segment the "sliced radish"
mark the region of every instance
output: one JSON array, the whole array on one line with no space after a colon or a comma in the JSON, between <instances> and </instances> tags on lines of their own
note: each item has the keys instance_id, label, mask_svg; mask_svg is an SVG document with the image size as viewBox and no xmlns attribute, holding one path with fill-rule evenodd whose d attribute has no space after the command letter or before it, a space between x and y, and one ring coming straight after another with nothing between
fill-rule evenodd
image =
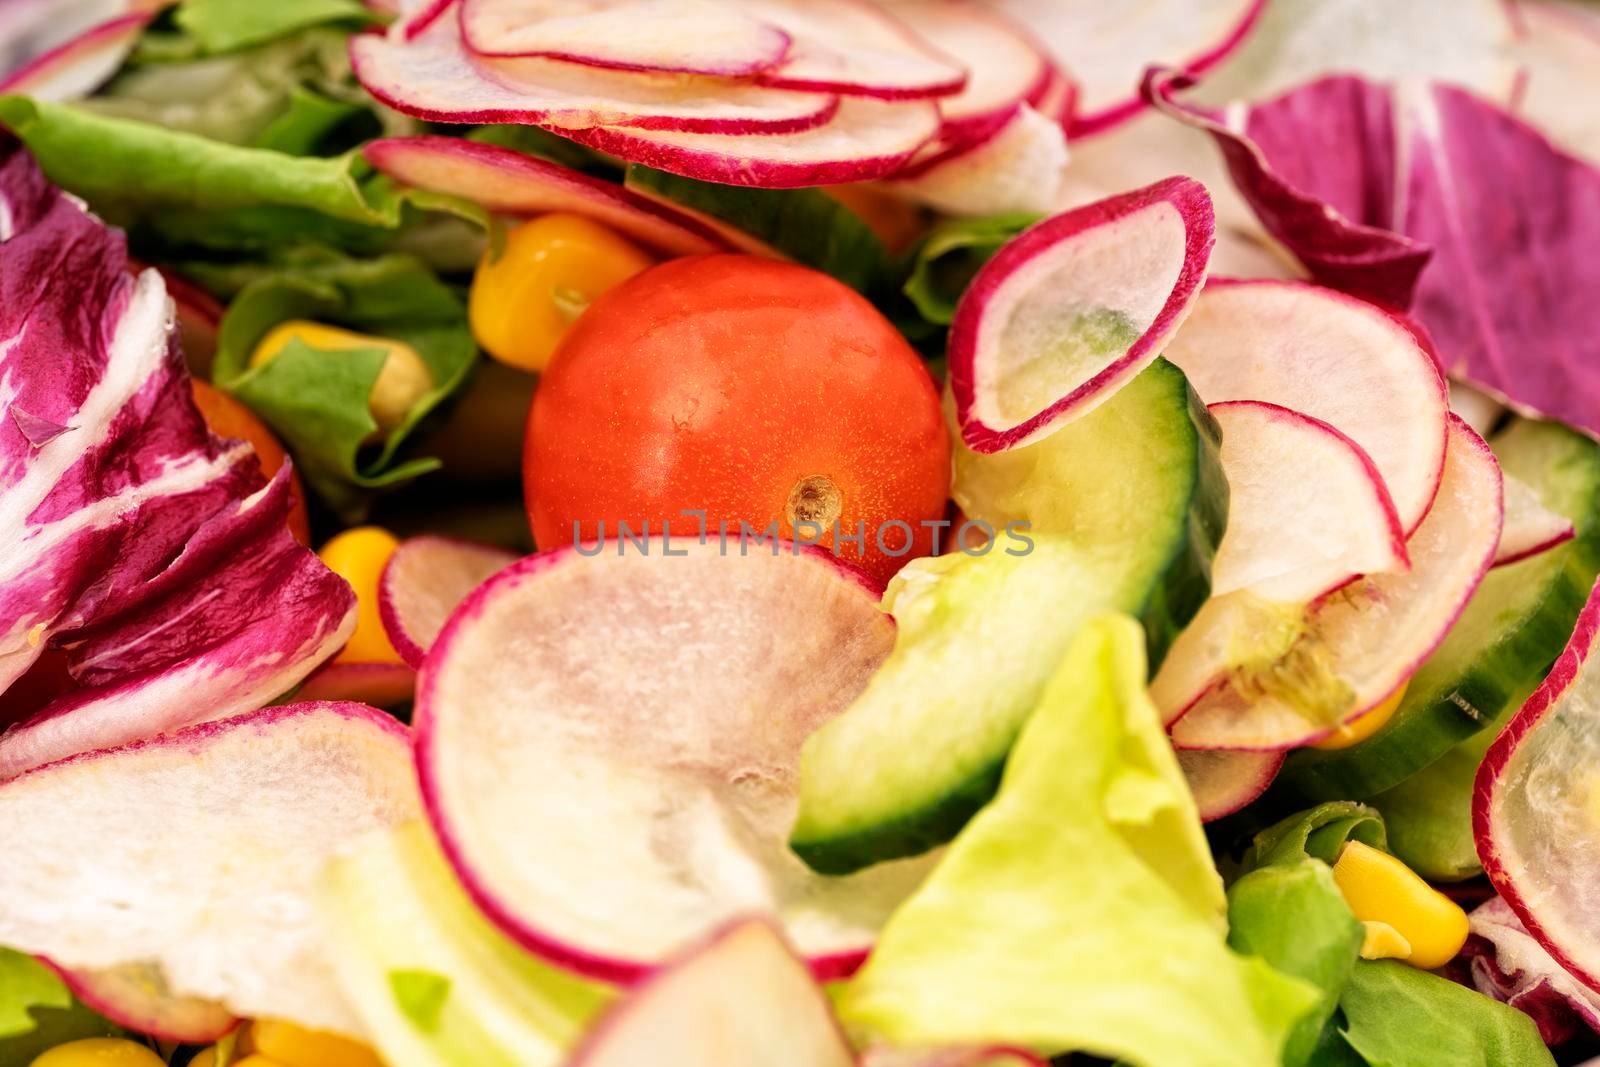
<instances>
[{"instance_id":1,"label":"sliced radish","mask_svg":"<svg viewBox=\"0 0 1600 1067\"><path fill-rule=\"evenodd\" d=\"M1491 880L1529 932L1563 967L1592 990L1600 991L1600 922L1592 903L1596 889L1595 847L1600 838L1595 767L1600 763L1597 689L1600 673L1593 669L1595 647L1600 641L1600 587L1597 583L1579 617L1571 639L1548 676L1491 745L1478 769L1473 796L1473 821L1478 853Z\"/></svg>"},{"instance_id":2,"label":"sliced radish","mask_svg":"<svg viewBox=\"0 0 1600 1067\"><path fill-rule=\"evenodd\" d=\"M383 663L335 662L326 664L311 674L295 693L296 699L302 701L352 701L385 708L394 708L413 701L416 679L414 668L405 664Z\"/></svg>"},{"instance_id":3,"label":"sliced radish","mask_svg":"<svg viewBox=\"0 0 1600 1067\"><path fill-rule=\"evenodd\" d=\"M1059 123L1023 104L1002 126L976 144L953 151L942 152L922 165L915 164L888 186L891 191L949 214L980 217L1011 213L1045 213L1055 208L1069 156L1065 135Z\"/></svg>"},{"instance_id":4,"label":"sliced radish","mask_svg":"<svg viewBox=\"0 0 1600 1067\"><path fill-rule=\"evenodd\" d=\"M1532 486L1512 476L1505 475L1505 524L1494 560L1495 567L1513 563L1541 553L1573 539L1577 532L1570 519L1553 511L1545 506Z\"/></svg>"},{"instance_id":5,"label":"sliced radish","mask_svg":"<svg viewBox=\"0 0 1600 1067\"><path fill-rule=\"evenodd\" d=\"M1200 80L1195 99L1219 107L1237 100L1262 100L1330 73L1352 74L1378 81L1405 79L1448 82L1503 101L1511 90L1516 73L1512 53L1513 33L1507 0L1456 0L1450 3L1393 3L1388 0L1270 0L1247 35Z\"/></svg>"},{"instance_id":6,"label":"sliced radish","mask_svg":"<svg viewBox=\"0 0 1600 1067\"><path fill-rule=\"evenodd\" d=\"M384 628L393 645L410 666L418 669L454 609L479 585L520 558L506 550L469 541L435 536L420 536L403 541L384 568L379 587L379 606Z\"/></svg>"},{"instance_id":7,"label":"sliced radish","mask_svg":"<svg viewBox=\"0 0 1600 1067\"><path fill-rule=\"evenodd\" d=\"M603 1017L568 1062L568 1067L632 1067L652 1063L692 1065L703 1067L853 1067L853 1053L834 1017L830 1002L776 929L761 919L749 919L728 926L666 967Z\"/></svg>"},{"instance_id":8,"label":"sliced radish","mask_svg":"<svg viewBox=\"0 0 1600 1067\"><path fill-rule=\"evenodd\" d=\"M1586 1028L1600 1034L1600 994L1584 985L1562 967L1527 931L1509 904L1500 896L1492 896L1469 914L1471 936L1463 953L1468 957L1473 985L1485 995L1517 1008L1535 1020L1546 1043L1554 1047L1579 1035Z\"/></svg>"},{"instance_id":9,"label":"sliced radish","mask_svg":"<svg viewBox=\"0 0 1600 1067\"><path fill-rule=\"evenodd\" d=\"M1020 106L1041 101L1058 81L1058 70L1040 44L1023 28L997 11L963 0L904 0L890 5L888 9L913 28L917 35L967 68L968 80L961 92L940 100L946 141L960 142L969 130L980 134L1016 111Z\"/></svg>"},{"instance_id":10,"label":"sliced radish","mask_svg":"<svg viewBox=\"0 0 1600 1067\"><path fill-rule=\"evenodd\" d=\"M896 17L871 0L739 0L739 10L782 27L792 40L784 64L757 76L761 82L776 87L892 99L911 99L948 96L963 90L969 74L956 59L938 52Z\"/></svg>"},{"instance_id":11,"label":"sliced radish","mask_svg":"<svg viewBox=\"0 0 1600 1067\"><path fill-rule=\"evenodd\" d=\"M958 306L949 341L950 379L963 439L975 452L994 453L1039 440L1061 424L1088 413L1156 358L1183 321L1204 282L1214 234L1211 204L1203 186L1187 178L1173 178L1056 216L1026 231L999 251L975 277Z\"/></svg>"},{"instance_id":12,"label":"sliced radish","mask_svg":"<svg viewBox=\"0 0 1600 1067\"><path fill-rule=\"evenodd\" d=\"M1516 101L1517 113L1547 133L1559 146L1593 161L1600 160L1600 118L1590 103L1600 91L1600 13L1587 4L1560 0L1520 0L1510 5L1517 32L1515 51L1523 77Z\"/></svg>"},{"instance_id":13,"label":"sliced radish","mask_svg":"<svg viewBox=\"0 0 1600 1067\"><path fill-rule=\"evenodd\" d=\"M1267 600L1306 604L1362 575L1403 571L1409 566L1404 533L1382 477L1364 451L1348 437L1324 422L1274 404L1257 401L1233 401L1210 405L1210 411L1222 429L1221 460L1229 485L1228 524L1213 565L1212 596L1221 596L1242 590Z\"/></svg>"},{"instance_id":14,"label":"sliced radish","mask_svg":"<svg viewBox=\"0 0 1600 1067\"><path fill-rule=\"evenodd\" d=\"M832 120L817 128L783 136L722 136L601 127L592 129L559 131L570 139L627 160L685 176L725 184L774 188L787 188L876 180L894 174L939 132L940 120L937 105L924 102L891 103L879 100L846 97Z\"/></svg>"},{"instance_id":15,"label":"sliced radish","mask_svg":"<svg viewBox=\"0 0 1600 1067\"><path fill-rule=\"evenodd\" d=\"M417 816L419 806L406 729L381 712L357 704L300 704L272 708L117 748L92 752L34 770L0 785L0 816L7 828L6 862L0 865L0 943L43 955L73 972L99 972L132 966L156 976L165 994L207 1000L238 1016L283 1018L306 1026L359 1035L359 1027L339 996L312 904L325 861L364 832ZM118 996L119 984L101 981L93 989L107 1000ZM132 1017L147 1006L141 994L119 1007Z\"/></svg>"},{"instance_id":16,"label":"sliced radish","mask_svg":"<svg viewBox=\"0 0 1600 1067\"><path fill-rule=\"evenodd\" d=\"M497 213L523 216L561 211L579 214L599 221L622 234L669 255L690 255L729 250L729 245L713 229L688 214L613 183L508 149L450 137L421 136L377 140L366 144L362 152L375 167L404 185L466 197Z\"/></svg>"},{"instance_id":17,"label":"sliced radish","mask_svg":"<svg viewBox=\"0 0 1600 1067\"><path fill-rule=\"evenodd\" d=\"M115 74L154 15L155 11L136 11L106 20L40 55L0 79L0 92L26 94L41 100L66 101L89 95Z\"/></svg>"},{"instance_id":18,"label":"sliced radish","mask_svg":"<svg viewBox=\"0 0 1600 1067\"><path fill-rule=\"evenodd\" d=\"M728 76L750 75L777 66L789 52L790 36L779 27L717 0L680 0L667 4L651 0L461 0L460 29L467 48L484 56L535 56L607 68Z\"/></svg>"},{"instance_id":19,"label":"sliced radish","mask_svg":"<svg viewBox=\"0 0 1600 1067\"><path fill-rule=\"evenodd\" d=\"M1237 812L1260 797L1270 785L1285 761L1285 753L1214 750L1178 750L1178 761L1191 790L1202 822L1211 822Z\"/></svg>"},{"instance_id":20,"label":"sliced radish","mask_svg":"<svg viewBox=\"0 0 1600 1067\"><path fill-rule=\"evenodd\" d=\"M1407 535L1418 527L1437 493L1445 454L1447 399L1444 383L1433 360L1403 323L1379 308L1344 294L1294 281L1213 282L1206 287L1185 324L1167 347L1164 356L1182 368L1204 401L1258 400L1278 405L1325 422L1348 436L1365 451L1383 477Z\"/></svg>"},{"instance_id":21,"label":"sliced radish","mask_svg":"<svg viewBox=\"0 0 1600 1067\"><path fill-rule=\"evenodd\" d=\"M1170 719L1180 715L1170 733L1181 748L1268 751L1312 743L1378 705L1415 671L1445 636L1488 570L1501 535L1503 510L1500 468L1486 444L1466 425L1451 415L1448 455L1437 502L1407 544L1412 566L1408 573L1378 575L1347 586L1307 610L1268 605L1244 592L1213 599L1179 637L1152 685L1152 696Z\"/></svg>"},{"instance_id":22,"label":"sliced radish","mask_svg":"<svg viewBox=\"0 0 1600 1067\"><path fill-rule=\"evenodd\" d=\"M173 995L159 967L135 963L97 971L71 971L55 968L76 998L96 1012L126 1029L164 1041L197 1044L211 1044L234 1029L239 1019L213 1000Z\"/></svg>"},{"instance_id":23,"label":"sliced radish","mask_svg":"<svg viewBox=\"0 0 1600 1067\"><path fill-rule=\"evenodd\" d=\"M1047 1061L1024 1049L1000 1046L953 1049L918 1050L876 1046L866 1049L857 1061L857 1067L1049 1067Z\"/></svg>"},{"instance_id":24,"label":"sliced radish","mask_svg":"<svg viewBox=\"0 0 1600 1067\"><path fill-rule=\"evenodd\" d=\"M366 89L382 102L412 117L451 123L526 123L564 129L611 124L644 130L669 130L727 134L798 132L826 123L838 107L836 99L826 94L782 91L720 79L610 71L546 59L478 59L464 48L455 21L442 18L412 38L393 31L387 36L368 34L351 38L350 53L355 73Z\"/></svg>"},{"instance_id":25,"label":"sliced radish","mask_svg":"<svg viewBox=\"0 0 1600 1067\"><path fill-rule=\"evenodd\" d=\"M430 817L459 875L483 910L512 937L545 957L595 977L627 981L648 972L708 927L750 910L777 914L821 978L845 975L860 962L884 919L927 869L926 859L885 864L843 879L818 876L785 844L797 808L797 764L802 740L849 705L891 649L895 627L860 578L824 553L760 547L747 556L706 543L657 540L641 550L612 541L530 557L489 579L456 611L423 665L417 706L418 768Z\"/></svg>"},{"instance_id":26,"label":"sliced radish","mask_svg":"<svg viewBox=\"0 0 1600 1067\"><path fill-rule=\"evenodd\" d=\"M1479 388L1465 382L1449 381L1448 386L1449 408L1482 436L1488 437L1508 410L1504 404Z\"/></svg>"},{"instance_id":27,"label":"sliced radish","mask_svg":"<svg viewBox=\"0 0 1600 1067\"><path fill-rule=\"evenodd\" d=\"M1078 107L1070 131L1074 138L1087 136L1113 127L1137 115L1143 107L1139 94L1140 73L1151 64L1176 66L1195 75L1212 68L1240 46L1267 5L1266 0L1171 0L1133 5L1060 0L999 0L999 8L1033 30L1078 85Z\"/></svg>"}]
</instances>

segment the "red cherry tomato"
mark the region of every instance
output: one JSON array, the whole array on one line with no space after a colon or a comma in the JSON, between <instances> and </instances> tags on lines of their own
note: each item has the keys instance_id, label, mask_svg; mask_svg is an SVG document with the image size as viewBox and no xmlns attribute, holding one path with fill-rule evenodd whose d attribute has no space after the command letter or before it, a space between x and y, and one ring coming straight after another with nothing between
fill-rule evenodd
<instances>
[{"instance_id":1,"label":"red cherry tomato","mask_svg":"<svg viewBox=\"0 0 1600 1067\"><path fill-rule=\"evenodd\" d=\"M523 481L536 542L546 548L605 535L615 539L622 520L636 533L647 520L654 534L669 520L673 539L699 534L699 520L683 513L703 510L710 537L723 525L736 546L741 523L759 532L775 522L783 538L817 541L884 581L910 558L930 554L947 503L951 448L933 380L903 337L861 296L828 276L796 265L736 254L678 259L650 269L605 294L584 313L558 348L534 397L525 448Z\"/></svg>"}]
</instances>

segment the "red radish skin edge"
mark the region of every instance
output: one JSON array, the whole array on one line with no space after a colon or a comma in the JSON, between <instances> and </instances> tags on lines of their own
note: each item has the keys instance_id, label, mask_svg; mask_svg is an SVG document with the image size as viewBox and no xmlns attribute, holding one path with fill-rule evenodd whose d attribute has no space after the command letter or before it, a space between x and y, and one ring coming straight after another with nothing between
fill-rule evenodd
<instances>
[{"instance_id":1,"label":"red radish skin edge","mask_svg":"<svg viewBox=\"0 0 1600 1067\"><path fill-rule=\"evenodd\" d=\"M43 964L48 967L59 977L76 999L92 1010L115 1024L131 1031L151 1037L159 1041L181 1044L211 1044L237 1029L241 1020L230 1016L228 1023L220 1028L182 1032L173 1032L152 1025L149 1017L122 1011L118 1005L97 995L92 984L85 981L72 971L61 967L45 957L35 957ZM225 1010L219 1007L218 1011L225 1014Z\"/></svg>"},{"instance_id":2,"label":"red radish skin edge","mask_svg":"<svg viewBox=\"0 0 1600 1067\"><path fill-rule=\"evenodd\" d=\"M154 19L156 12L143 12L120 16L97 25L38 56L0 81L0 92L25 91L28 82L41 74L46 74L59 62L72 60L78 53L110 41L136 34Z\"/></svg>"},{"instance_id":3,"label":"red radish skin edge","mask_svg":"<svg viewBox=\"0 0 1600 1067\"><path fill-rule=\"evenodd\" d=\"M457 15L463 42L473 54L491 58L542 58L602 69L627 71L650 74L661 73L719 77L748 77L775 68L786 58L793 43L793 36L779 27L768 25L767 30L783 43L771 58L762 62L715 70L696 67L679 67L612 60L582 53L546 50L526 51L509 51L487 50L475 47L467 28L469 13L469 0L459 3ZM457 0L441 0L446 7Z\"/></svg>"},{"instance_id":4,"label":"red radish skin edge","mask_svg":"<svg viewBox=\"0 0 1600 1067\"><path fill-rule=\"evenodd\" d=\"M904 150L883 155L796 163L774 158L740 158L633 137L628 129L602 126L583 129L554 129L550 131L592 149L665 171L714 183L763 188L798 188L875 180L892 176L938 135L936 126L922 142Z\"/></svg>"},{"instance_id":5,"label":"red radish skin edge","mask_svg":"<svg viewBox=\"0 0 1600 1067\"><path fill-rule=\"evenodd\" d=\"M0 789L38 773L104 757L150 749L174 748L191 749L198 744L238 728L271 726L318 712L331 712L343 718L375 725L398 738L409 741L413 735L408 727L392 716L374 707L351 701L309 701L268 707L232 717L200 723L174 732L106 748L87 751L34 767L0 784Z\"/></svg>"},{"instance_id":6,"label":"red radish skin edge","mask_svg":"<svg viewBox=\"0 0 1600 1067\"><path fill-rule=\"evenodd\" d=\"M692 960L701 953L754 923L767 927L797 963L803 960L779 927L764 916L750 916L730 920L715 928L712 933L680 951L634 983L629 996L612 1005L589 1029L566 1061L568 1067L582 1067L604 1039L606 1032L624 1018L630 1007L629 1000L662 982L670 980L678 967ZM841 1048L847 1049L852 1046L831 1009L828 1014L838 1036ZM817 996L825 996L819 988Z\"/></svg>"},{"instance_id":7,"label":"red radish skin edge","mask_svg":"<svg viewBox=\"0 0 1600 1067\"><path fill-rule=\"evenodd\" d=\"M409 543L423 541L446 546L453 550L487 556L506 556L506 566L514 562L517 556L490 546L462 539L425 535L403 543L386 564L380 577L378 603L380 619L391 644L410 668L419 670L427 656L428 649L421 646L407 627L396 604L390 580L395 556Z\"/></svg>"},{"instance_id":8,"label":"red radish skin edge","mask_svg":"<svg viewBox=\"0 0 1600 1067\"><path fill-rule=\"evenodd\" d=\"M1229 744L1225 747L1210 749L1198 744L1180 744L1174 740L1175 747L1199 751L1231 751L1265 753L1285 753L1290 749L1308 746L1325 739L1387 700L1399 688L1398 684L1377 698L1346 714L1339 724L1292 740L1265 745ZM1494 552L1492 548L1480 563L1477 580L1455 608L1446 625L1441 626L1435 640L1427 649L1419 651L1417 658L1403 670L1402 682L1409 680L1436 650L1461 616L1484 577L1493 566ZM1208 695L1226 685L1228 680L1224 677L1215 681L1197 693L1165 722L1169 732ZM1448 422L1464 431L1473 447L1493 458L1492 452L1482 438L1454 413L1449 413ZM1310 610L1339 591L1334 589L1312 604ZM1498 474L1498 461L1494 460Z\"/></svg>"},{"instance_id":9,"label":"red radish skin edge","mask_svg":"<svg viewBox=\"0 0 1600 1067\"><path fill-rule=\"evenodd\" d=\"M1197 77L1214 68L1242 45L1265 11L1270 0L1254 0L1251 7L1223 40L1192 60L1179 65L1179 71L1190 77ZM1067 122L1069 138L1084 138L1113 128L1139 115L1148 105L1137 91L1131 98L1096 112L1085 114L1073 114Z\"/></svg>"},{"instance_id":10,"label":"red radish skin edge","mask_svg":"<svg viewBox=\"0 0 1600 1067\"><path fill-rule=\"evenodd\" d=\"M1436 369L1442 368L1443 364L1430 332L1417 321L1408 315L1372 301L1309 281L1290 279L1211 277L1205 281L1206 287L1217 289L1262 286L1282 288L1303 288L1316 291L1319 296L1347 303L1366 311L1376 309L1404 328L1428 356ZM1425 519L1438 495L1444 470L1447 448L1440 448L1438 466L1433 475L1433 494L1415 521L1402 532L1408 540ZM1449 411L1448 385L1441 371L1437 380L1441 407L1449 416L1443 436L1448 440L1448 421L1459 421L1470 430L1470 426Z\"/></svg>"},{"instance_id":11,"label":"red radish skin edge","mask_svg":"<svg viewBox=\"0 0 1600 1067\"><path fill-rule=\"evenodd\" d=\"M1364 449L1346 434L1331 424L1280 405L1262 401L1232 400L1209 405L1208 410L1240 405L1256 408L1269 408L1314 425L1349 446L1352 452L1359 460L1368 478L1382 490L1380 497L1384 510L1392 552L1409 567L1410 562L1406 544L1408 532L1403 529L1392 499L1388 494L1382 475ZM1352 574L1321 591L1313 600L1319 602L1362 577L1360 574Z\"/></svg>"},{"instance_id":12,"label":"red radish skin edge","mask_svg":"<svg viewBox=\"0 0 1600 1067\"><path fill-rule=\"evenodd\" d=\"M964 90L969 79L964 66L919 38L911 27L888 11L867 0L858 0L854 5L865 15L875 18L890 28L911 47L929 57L959 69L960 74L943 82L915 88L896 88L866 85L858 81L815 78L787 78L782 73L782 66L756 76L757 84L794 91L833 92L888 101L924 100L954 95Z\"/></svg>"},{"instance_id":13,"label":"red radish skin edge","mask_svg":"<svg viewBox=\"0 0 1600 1067\"><path fill-rule=\"evenodd\" d=\"M512 180L563 187L562 192L577 198L586 198L596 206L594 217L629 237L671 256L731 250L731 245L717 230L666 202L648 197L631 190L509 149L447 137L426 135L373 141L363 148L363 156L376 168L403 184L411 184L406 158L418 152L476 167L486 167L505 172ZM490 210L509 210L511 205L502 199L489 202ZM470 196L466 189L435 190Z\"/></svg>"},{"instance_id":14,"label":"red radish skin edge","mask_svg":"<svg viewBox=\"0 0 1600 1067\"><path fill-rule=\"evenodd\" d=\"M1473 831L1479 857L1491 882L1517 915L1527 930L1563 968L1593 990L1600 992L1600 977L1584 970L1551 937L1528 906L1496 846L1491 824L1491 808L1495 785L1522 739L1537 727L1577 679L1600 637L1600 582L1596 583L1577 621L1568 644L1544 680L1489 747L1475 777L1472 801Z\"/></svg>"},{"instance_id":15,"label":"red radish skin edge","mask_svg":"<svg viewBox=\"0 0 1600 1067\"><path fill-rule=\"evenodd\" d=\"M1206 267L1216 231L1210 199L1203 185L1187 177L1171 177L1140 190L1122 194L1057 215L1029 229L1007 244L981 269L960 301L951 330L949 372L963 439L974 452L990 454L1016 447L1098 394L1115 386L1159 353L1205 284ZM1177 209L1186 230L1184 261L1175 286L1156 318L1126 353L1074 390L1016 426L999 431L975 422L975 367L980 329L991 301L1013 273L1061 243L1163 201Z\"/></svg>"},{"instance_id":16,"label":"red radish skin edge","mask_svg":"<svg viewBox=\"0 0 1600 1067\"><path fill-rule=\"evenodd\" d=\"M1576 535L1575 527L1569 527L1552 537L1505 557L1494 559L1493 567L1505 566L1528 559L1560 546L1574 539Z\"/></svg>"},{"instance_id":17,"label":"red radish skin edge","mask_svg":"<svg viewBox=\"0 0 1600 1067\"><path fill-rule=\"evenodd\" d=\"M1219 755L1243 755L1252 757L1252 765L1246 768L1247 774L1234 781L1224 799L1209 805L1202 805L1198 794L1194 795L1201 823L1209 823L1236 813L1261 797L1274 781L1287 758L1287 751L1255 753L1242 750L1209 750ZM1185 752L1200 752L1205 750L1177 750L1181 766ZM1186 780L1189 773L1185 766ZM1195 789L1191 781L1191 793Z\"/></svg>"},{"instance_id":18,"label":"red radish skin edge","mask_svg":"<svg viewBox=\"0 0 1600 1067\"><path fill-rule=\"evenodd\" d=\"M457 0L428 0L428 4L408 21L401 32L406 41L412 40L430 27L456 4Z\"/></svg>"},{"instance_id":19,"label":"red radish skin edge","mask_svg":"<svg viewBox=\"0 0 1600 1067\"><path fill-rule=\"evenodd\" d=\"M459 630L479 616L496 582L528 577L565 561L577 547L569 545L522 559L473 591L454 612L435 642L419 674L417 696L410 735L414 745L422 806L441 848L469 897L502 932L526 949L552 963L591 978L631 987L671 964L651 964L585 951L533 928L481 886L445 818L433 759L434 660L452 644ZM870 946L807 959L807 964L818 982L846 979L858 970L871 950ZM803 549L825 559L874 595L882 591L870 577L815 545ZM800 547L779 541L780 551Z\"/></svg>"}]
</instances>

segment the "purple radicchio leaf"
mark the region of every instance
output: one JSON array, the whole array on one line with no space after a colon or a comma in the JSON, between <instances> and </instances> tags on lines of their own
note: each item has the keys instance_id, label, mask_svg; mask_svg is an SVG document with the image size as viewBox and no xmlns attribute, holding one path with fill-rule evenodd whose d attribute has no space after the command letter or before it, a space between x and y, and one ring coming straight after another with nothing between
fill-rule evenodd
<instances>
[{"instance_id":1,"label":"purple radicchio leaf","mask_svg":"<svg viewBox=\"0 0 1600 1067\"><path fill-rule=\"evenodd\" d=\"M289 689L345 640L354 622L350 589L287 534L287 473L266 485L247 445L213 436L194 407L163 284L155 271L130 276L124 239L46 182L32 159L15 142L0 143L0 415L0 481L0 692L16 682L49 646L63 650L77 687L0 737L0 780L50 760L257 707ZM49 426L72 427L70 433L38 433Z\"/></svg>"},{"instance_id":2,"label":"purple radicchio leaf","mask_svg":"<svg viewBox=\"0 0 1600 1067\"><path fill-rule=\"evenodd\" d=\"M1167 72L1151 71L1144 90L1162 112L1210 132L1226 156L1233 179L1271 233L1302 260L1316 281L1410 312L1429 331L1449 372L1529 413L1552 416L1600 436L1600 304L1592 295L1600 286L1600 168L1556 149L1542 133L1502 108L1460 88L1441 84L1384 85L1345 75L1318 79L1264 103L1230 105L1220 115L1191 108L1174 97L1184 82Z\"/></svg>"},{"instance_id":3,"label":"purple radicchio leaf","mask_svg":"<svg viewBox=\"0 0 1600 1067\"><path fill-rule=\"evenodd\" d=\"M1590 1030L1600 1034L1600 997L1571 975L1528 933L1511 907L1497 896L1475 909L1470 916L1471 935L1462 954L1469 960L1472 984L1485 995L1517 1008L1534 1019L1546 1044L1557 1045Z\"/></svg>"}]
</instances>

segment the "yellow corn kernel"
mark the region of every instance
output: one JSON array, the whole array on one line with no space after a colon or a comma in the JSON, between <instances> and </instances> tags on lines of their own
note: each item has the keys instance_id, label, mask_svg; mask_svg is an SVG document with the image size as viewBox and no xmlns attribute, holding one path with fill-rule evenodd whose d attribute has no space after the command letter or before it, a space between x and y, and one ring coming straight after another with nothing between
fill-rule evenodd
<instances>
[{"instance_id":1,"label":"yellow corn kernel","mask_svg":"<svg viewBox=\"0 0 1600 1067\"><path fill-rule=\"evenodd\" d=\"M1384 922L1368 921L1362 924L1364 928L1364 939L1359 953L1361 958L1366 960L1387 959L1405 960L1412 955L1412 946L1395 928Z\"/></svg>"},{"instance_id":2,"label":"yellow corn kernel","mask_svg":"<svg viewBox=\"0 0 1600 1067\"><path fill-rule=\"evenodd\" d=\"M334 1034L311 1030L287 1022L275 1020L257 1020L249 1026L249 1043L254 1053L284 1067L383 1067L382 1062L367 1046ZM239 1066L246 1067L247 1061Z\"/></svg>"},{"instance_id":3,"label":"yellow corn kernel","mask_svg":"<svg viewBox=\"0 0 1600 1067\"><path fill-rule=\"evenodd\" d=\"M114 1038L95 1038L75 1041L58 1046L43 1053L32 1060L30 1067L165 1067L164 1061L146 1046L132 1041Z\"/></svg>"},{"instance_id":4,"label":"yellow corn kernel","mask_svg":"<svg viewBox=\"0 0 1600 1067\"><path fill-rule=\"evenodd\" d=\"M534 218L510 230L498 257L491 248L477 267L469 298L469 322L478 344L495 359L523 370L542 371L571 325L587 306L606 292L653 265L652 257L597 222L575 214L555 213Z\"/></svg>"},{"instance_id":5,"label":"yellow corn kernel","mask_svg":"<svg viewBox=\"0 0 1600 1067\"><path fill-rule=\"evenodd\" d=\"M1402 683L1388 698L1353 721L1342 725L1326 738L1309 746L1321 750L1337 750L1350 747L1370 737L1380 729L1392 718L1405 696L1408 683Z\"/></svg>"},{"instance_id":6,"label":"yellow corn kernel","mask_svg":"<svg viewBox=\"0 0 1600 1067\"><path fill-rule=\"evenodd\" d=\"M1393 856L1353 840L1346 845L1333 868L1334 881L1356 918L1365 923L1384 923L1411 947L1405 961L1427 971L1443 966L1457 955L1468 936L1468 920L1464 911Z\"/></svg>"},{"instance_id":7,"label":"yellow corn kernel","mask_svg":"<svg viewBox=\"0 0 1600 1067\"><path fill-rule=\"evenodd\" d=\"M386 434L401 422L414 405L435 386L430 369L413 347L400 341L361 334L329 325L303 320L292 320L280 324L268 332L257 345L249 361L251 367L259 366L276 357L295 339L322 351L344 351L378 348L387 352L385 360L368 398L369 410L379 429L377 436Z\"/></svg>"},{"instance_id":8,"label":"yellow corn kernel","mask_svg":"<svg viewBox=\"0 0 1600 1067\"><path fill-rule=\"evenodd\" d=\"M372 525L346 530L328 541L318 550L318 555L326 566L350 584L357 598L357 620L355 629L347 644L333 660L337 663L402 663L383 626L379 608L379 585L384 568L398 546L398 540L386 530Z\"/></svg>"},{"instance_id":9,"label":"yellow corn kernel","mask_svg":"<svg viewBox=\"0 0 1600 1067\"><path fill-rule=\"evenodd\" d=\"M217 1055L215 1046L208 1046L195 1055L189 1062L187 1067L216 1067Z\"/></svg>"},{"instance_id":10,"label":"yellow corn kernel","mask_svg":"<svg viewBox=\"0 0 1600 1067\"><path fill-rule=\"evenodd\" d=\"M230 1067L290 1067L290 1065L263 1055L254 1053L231 1061Z\"/></svg>"}]
</instances>

